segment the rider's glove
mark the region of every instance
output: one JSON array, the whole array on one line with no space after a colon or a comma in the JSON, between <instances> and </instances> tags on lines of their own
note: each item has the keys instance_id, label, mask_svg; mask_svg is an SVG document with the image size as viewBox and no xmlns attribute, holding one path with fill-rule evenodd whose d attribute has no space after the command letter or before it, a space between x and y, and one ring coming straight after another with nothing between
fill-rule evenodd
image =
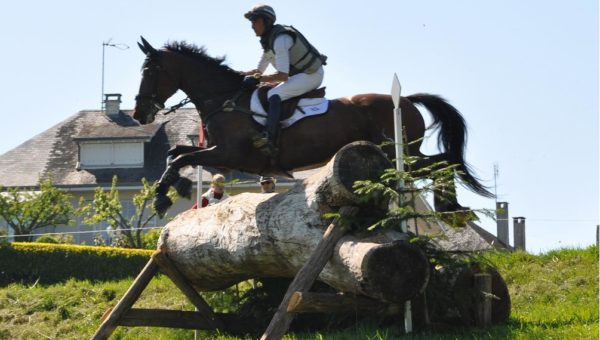
<instances>
[{"instance_id":1,"label":"rider's glove","mask_svg":"<svg viewBox=\"0 0 600 340\"><path fill-rule=\"evenodd\" d=\"M254 88L260 83L260 78L255 76L256 75L251 75L247 76L243 79L242 86L249 89Z\"/></svg>"}]
</instances>

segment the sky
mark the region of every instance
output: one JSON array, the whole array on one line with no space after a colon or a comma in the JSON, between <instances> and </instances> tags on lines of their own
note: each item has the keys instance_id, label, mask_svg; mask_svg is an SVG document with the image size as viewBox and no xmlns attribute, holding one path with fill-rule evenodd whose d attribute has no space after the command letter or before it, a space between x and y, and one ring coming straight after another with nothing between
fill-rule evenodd
<instances>
[{"instance_id":1,"label":"sky","mask_svg":"<svg viewBox=\"0 0 600 340\"><path fill-rule=\"evenodd\" d=\"M508 202L512 240L512 217L526 216L527 250L534 253L565 247L584 247L594 243L599 216L599 131L598 1L515 0L327 1L269 1L277 13L278 23L295 25L328 59L324 82L330 99L361 93L390 93L394 72L399 76L403 96L422 92L441 95L460 111L468 124L469 132L466 158L483 182L498 192L498 200ZM157 48L169 41L184 40L207 48L209 55L226 57L227 64L236 70L249 70L255 67L261 52L259 43L243 14L257 2L251 1L70 1L11 1L4 5L0 17L1 47L0 98L3 108L0 130L0 155L82 110L100 108L104 70L104 93L122 93L122 109L132 109L141 78L140 70L144 57L136 43L142 35ZM494 209L496 202L460 188L457 199L466 207ZM496 222L486 218L480 221L483 228L496 234ZM434 133L423 148L426 153L436 153ZM166 105L174 105L185 96L177 93ZM422 108L425 119L430 120L429 112ZM495 181L495 164L500 169Z\"/></svg>"}]
</instances>

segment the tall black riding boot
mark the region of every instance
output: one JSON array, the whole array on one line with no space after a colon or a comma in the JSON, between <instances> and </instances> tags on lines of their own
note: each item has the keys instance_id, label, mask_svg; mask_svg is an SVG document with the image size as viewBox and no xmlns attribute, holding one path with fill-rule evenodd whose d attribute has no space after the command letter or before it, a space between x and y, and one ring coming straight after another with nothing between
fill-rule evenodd
<instances>
[{"instance_id":1,"label":"tall black riding boot","mask_svg":"<svg viewBox=\"0 0 600 340\"><path fill-rule=\"evenodd\" d=\"M267 137L270 145L269 146L273 151L276 145L279 129L280 124L281 108L281 99L279 95L274 95L269 98L269 109L266 129L267 131Z\"/></svg>"}]
</instances>

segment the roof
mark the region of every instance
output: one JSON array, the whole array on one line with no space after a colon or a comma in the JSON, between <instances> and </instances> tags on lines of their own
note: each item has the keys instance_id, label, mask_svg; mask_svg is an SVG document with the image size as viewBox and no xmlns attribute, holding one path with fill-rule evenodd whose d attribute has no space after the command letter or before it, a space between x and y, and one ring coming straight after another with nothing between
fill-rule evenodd
<instances>
[{"instance_id":1,"label":"roof","mask_svg":"<svg viewBox=\"0 0 600 340\"><path fill-rule=\"evenodd\" d=\"M52 178L54 185L61 187L92 187L111 185L113 175L118 175L119 186L140 186L142 177L152 182L159 179L166 166L166 153L173 145L191 145L190 136L197 136L200 119L195 108L182 108L168 115L157 113L155 122L145 125L141 125L131 117L133 110L123 110L117 115L108 115L100 110L83 110L59 123L0 156L0 187L34 187L38 185L39 179ZM87 142L96 140L137 140L146 142L144 168L130 168L76 169L78 158L78 143ZM227 178L256 182L259 176L236 171L232 171ZM193 181L197 181L197 170L191 167L185 167L179 172ZM205 167L202 176L203 182L210 182L212 175L218 170ZM295 178L306 178L311 171L296 172ZM278 185L293 182L288 179L278 179Z\"/></svg>"},{"instance_id":2,"label":"roof","mask_svg":"<svg viewBox=\"0 0 600 340\"><path fill-rule=\"evenodd\" d=\"M0 185L6 187L27 187L36 186L41 178L52 178L55 185L68 187L105 185L111 183L113 175L118 175L120 185L139 185L143 176L150 181L159 179L166 166L166 154L170 147L177 144L192 144L187 135L197 133L199 118L196 109L179 109L176 113L167 116L158 114L154 123L142 126L131 117L132 110L123 111L119 114L109 116L100 110L83 110L0 156ZM78 142L95 139L134 139L146 141L144 167L123 169L116 168L102 169L76 169L78 158ZM208 179L211 173L206 173Z\"/></svg>"},{"instance_id":3,"label":"roof","mask_svg":"<svg viewBox=\"0 0 600 340\"><path fill-rule=\"evenodd\" d=\"M408 220L409 229L419 235L428 235L432 236L439 235L444 235L434 239L440 248L449 251L479 251L495 249L511 249L511 247L503 243L495 236L484 229L472 221L467 222L463 227L453 227L441 220L430 221L420 218L415 221ZM414 200L416 210L423 213L434 210L421 195L417 195ZM415 222L417 226L415 231Z\"/></svg>"}]
</instances>

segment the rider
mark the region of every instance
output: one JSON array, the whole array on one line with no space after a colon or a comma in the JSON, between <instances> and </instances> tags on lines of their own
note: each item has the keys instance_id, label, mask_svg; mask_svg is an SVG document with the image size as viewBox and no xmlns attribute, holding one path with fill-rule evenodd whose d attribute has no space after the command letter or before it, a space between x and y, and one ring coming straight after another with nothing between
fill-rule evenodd
<instances>
[{"instance_id":1,"label":"rider","mask_svg":"<svg viewBox=\"0 0 600 340\"><path fill-rule=\"evenodd\" d=\"M276 18L275 12L271 6L261 4L255 6L243 16L252 22L252 28L256 35L260 37L260 42L264 51L259 61L257 68L243 73L245 74L244 85L252 88L260 82L274 82L280 84L268 91L269 107L266 128L266 135L255 142L255 146L259 148L267 147L266 152L275 154L275 145L278 133L281 110L281 102L287 99L301 95L319 87L323 81L324 71L322 66L326 64L327 57L319 53L316 48L312 46L300 32L292 26L275 24ZM262 75L270 63L276 70L274 74Z\"/></svg>"}]
</instances>

